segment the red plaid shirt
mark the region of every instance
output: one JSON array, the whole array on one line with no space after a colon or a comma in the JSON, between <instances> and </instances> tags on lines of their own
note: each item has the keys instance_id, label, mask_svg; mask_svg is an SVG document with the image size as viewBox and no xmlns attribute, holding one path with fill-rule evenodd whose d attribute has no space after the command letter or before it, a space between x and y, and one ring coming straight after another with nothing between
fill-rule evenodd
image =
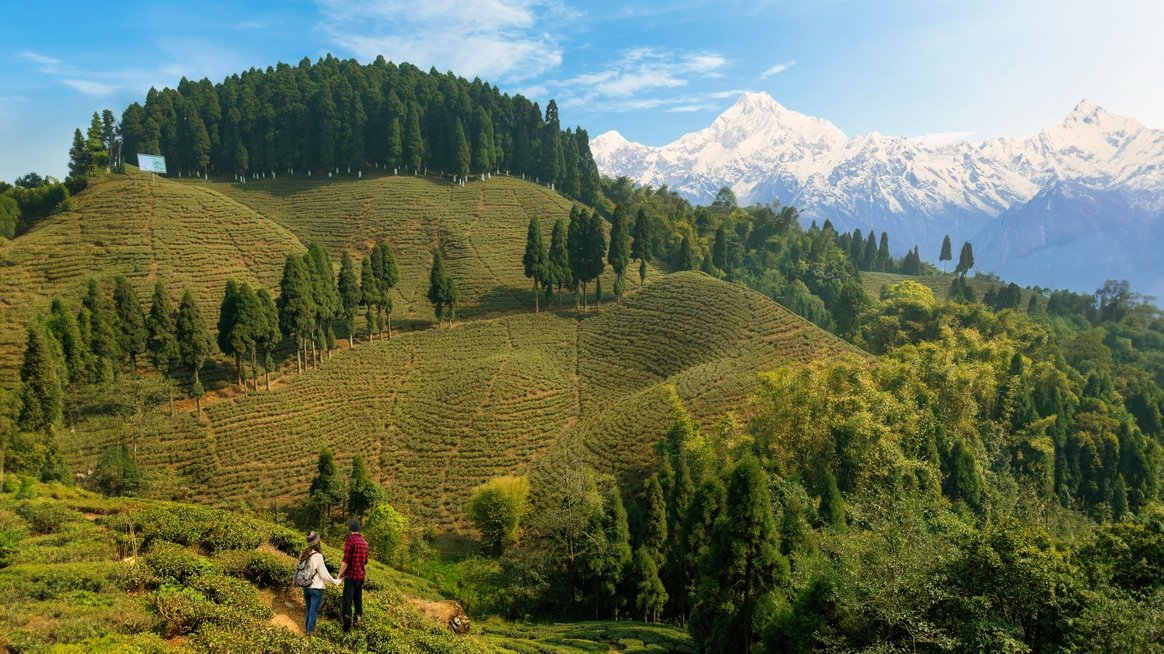
<instances>
[{"instance_id":1,"label":"red plaid shirt","mask_svg":"<svg viewBox=\"0 0 1164 654\"><path fill-rule=\"evenodd\" d=\"M348 565L345 571L345 577L357 582L365 579L365 569L368 559L368 546L366 541L360 533L352 533L345 542L342 561Z\"/></svg>"}]
</instances>

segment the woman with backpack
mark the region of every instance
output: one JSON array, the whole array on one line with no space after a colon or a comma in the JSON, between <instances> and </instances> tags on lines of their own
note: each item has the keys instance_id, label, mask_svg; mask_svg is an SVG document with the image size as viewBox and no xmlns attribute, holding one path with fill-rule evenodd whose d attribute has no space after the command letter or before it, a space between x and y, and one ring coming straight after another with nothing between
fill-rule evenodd
<instances>
[{"instance_id":1,"label":"woman with backpack","mask_svg":"<svg viewBox=\"0 0 1164 654\"><path fill-rule=\"evenodd\" d=\"M306 535L307 546L300 557L295 576L295 584L303 588L305 608L305 631L308 636L313 635L324 592L325 584L338 585L342 582L332 577L326 566L321 549L319 533L312 531Z\"/></svg>"}]
</instances>

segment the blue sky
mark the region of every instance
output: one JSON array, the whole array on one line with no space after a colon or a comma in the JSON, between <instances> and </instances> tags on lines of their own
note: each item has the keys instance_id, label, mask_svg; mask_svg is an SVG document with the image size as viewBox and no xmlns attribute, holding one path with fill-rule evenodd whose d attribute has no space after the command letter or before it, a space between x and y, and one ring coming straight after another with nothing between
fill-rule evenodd
<instances>
[{"instance_id":1,"label":"blue sky","mask_svg":"<svg viewBox=\"0 0 1164 654\"><path fill-rule=\"evenodd\" d=\"M1056 124L1085 96L1111 111L1135 117L1151 127L1164 128L1164 3L1159 0L1022 0L764 1L582 2L578 0L330 0L173 2L114 2L6 3L0 25L0 179L10 180L30 170L63 177L73 128L86 125L93 111L111 107L118 115L129 102L142 99L150 86L174 86L182 76L216 81L241 70L330 53L367 62L376 56L484 79L543 102L556 97L564 124L582 124L593 136L615 128L631 139L657 146L706 125L743 90L765 90L789 108L828 119L850 134L870 132L978 140L1000 135L1023 136Z\"/></svg>"}]
</instances>

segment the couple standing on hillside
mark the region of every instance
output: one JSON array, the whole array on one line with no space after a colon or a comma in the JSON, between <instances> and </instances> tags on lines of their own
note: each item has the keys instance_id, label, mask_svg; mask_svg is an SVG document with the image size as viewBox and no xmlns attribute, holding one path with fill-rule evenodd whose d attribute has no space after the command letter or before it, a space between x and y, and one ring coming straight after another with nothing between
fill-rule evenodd
<instances>
[{"instance_id":1,"label":"couple standing on hillside","mask_svg":"<svg viewBox=\"0 0 1164 654\"><path fill-rule=\"evenodd\" d=\"M344 545L342 562L337 579L332 577L326 566L321 549L319 533L312 531L306 535L307 545L299 560L308 564L311 577L311 585L303 588L305 605L305 630L308 636L313 635L326 584L339 585L342 579L344 586L341 612L344 632L348 632L354 624L363 620L362 592L368 558L368 546L360 531L361 525L359 518L352 518L348 525L350 534Z\"/></svg>"}]
</instances>

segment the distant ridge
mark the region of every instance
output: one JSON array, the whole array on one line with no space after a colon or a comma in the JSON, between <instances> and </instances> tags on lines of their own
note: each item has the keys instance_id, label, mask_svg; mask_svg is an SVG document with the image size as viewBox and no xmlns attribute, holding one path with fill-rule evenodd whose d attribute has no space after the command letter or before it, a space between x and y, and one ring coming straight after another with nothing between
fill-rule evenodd
<instances>
[{"instance_id":1,"label":"distant ridge","mask_svg":"<svg viewBox=\"0 0 1164 654\"><path fill-rule=\"evenodd\" d=\"M1164 216L1164 131L1147 128L1138 121L1110 113L1084 99L1058 125L1026 139L995 138L976 145L967 142L939 143L875 133L850 137L827 121L789 110L765 93L745 93L707 128L687 134L666 146L652 147L630 142L614 131L599 135L590 146L604 175L624 175L641 184L666 185L696 202L709 203L720 186L731 186L743 203L777 201L798 206L806 220L830 219L840 230L888 231L898 254L917 243L925 257L935 259L943 236L974 241L978 270L994 271L1023 283L1070 287L1091 292L1108 277L1128 277L1139 290L1164 294L1164 263L1144 249L1144 238L1154 237ZM1136 259L1121 267L1098 265L1068 276L1057 275L1080 260L1107 262L1120 258ZM1071 188L1051 205L1042 202L1050 188Z\"/></svg>"}]
</instances>

